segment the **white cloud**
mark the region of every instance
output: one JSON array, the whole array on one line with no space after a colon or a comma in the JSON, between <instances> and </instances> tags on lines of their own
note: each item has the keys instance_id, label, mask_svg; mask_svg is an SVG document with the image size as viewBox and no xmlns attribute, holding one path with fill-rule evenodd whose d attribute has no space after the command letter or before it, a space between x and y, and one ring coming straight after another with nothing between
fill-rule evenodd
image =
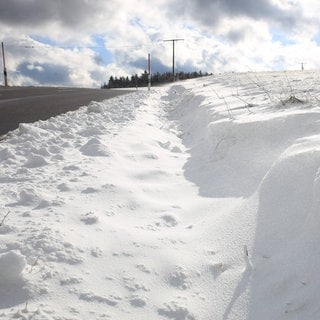
<instances>
[{"instance_id":1,"label":"white cloud","mask_svg":"<svg viewBox=\"0 0 320 320\"><path fill-rule=\"evenodd\" d=\"M57 1L43 0L12 0L0 3L0 27L6 48L9 79L12 84L21 85L27 84L42 85L99 86L111 76L129 75L142 72L146 67L147 53L152 53L153 71L170 71L172 60L172 44L163 42L162 39L183 38L183 42L176 43L176 70L199 70L211 72L280 69L299 67L298 63L305 59L308 68L319 68L320 64L316 58L319 52L319 47L313 39L319 36L319 21L320 5L317 0L245 0L241 1L227 0L223 2L215 0L159 0L156 5L146 0L98 0L94 1L80 0ZM105 40L106 49L112 57L106 65L97 55L103 50L98 50L95 35L101 35ZM33 66L31 71L26 66Z\"/></svg>"}]
</instances>

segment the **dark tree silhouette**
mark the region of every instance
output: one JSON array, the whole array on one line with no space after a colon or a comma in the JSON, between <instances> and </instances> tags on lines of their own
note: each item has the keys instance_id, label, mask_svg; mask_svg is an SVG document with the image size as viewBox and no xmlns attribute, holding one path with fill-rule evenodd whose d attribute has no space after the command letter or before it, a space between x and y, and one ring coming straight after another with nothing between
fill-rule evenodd
<instances>
[{"instance_id":1,"label":"dark tree silhouette","mask_svg":"<svg viewBox=\"0 0 320 320\"><path fill-rule=\"evenodd\" d=\"M104 83L100 88L119 88L140 87L144 87L148 85L148 74L146 70L139 76L136 74L130 77L121 77L117 78L117 77L110 76L108 84ZM151 75L151 82L153 86L157 86L163 84L172 82L172 73L168 72L162 73L157 72L157 73ZM183 80L201 77L210 75L208 73L204 73L200 70L198 73L197 71L191 72L180 72L175 75L176 80Z\"/></svg>"}]
</instances>

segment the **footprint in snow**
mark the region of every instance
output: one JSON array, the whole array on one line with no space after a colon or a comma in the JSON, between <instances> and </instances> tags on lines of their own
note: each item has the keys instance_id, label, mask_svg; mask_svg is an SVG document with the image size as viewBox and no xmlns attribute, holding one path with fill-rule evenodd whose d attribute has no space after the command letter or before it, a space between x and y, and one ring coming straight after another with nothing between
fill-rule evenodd
<instances>
[{"instance_id":1,"label":"footprint in snow","mask_svg":"<svg viewBox=\"0 0 320 320\"><path fill-rule=\"evenodd\" d=\"M39 209L42 208L50 206L52 203L46 199L45 198L44 196L35 190L31 188L28 188L21 190L19 194L19 198L17 202L6 205L11 207L18 206L32 206Z\"/></svg>"},{"instance_id":2,"label":"footprint in snow","mask_svg":"<svg viewBox=\"0 0 320 320\"><path fill-rule=\"evenodd\" d=\"M130 303L133 307L140 308L144 307L146 304L146 303L145 299L137 296L133 296L133 297L129 299Z\"/></svg>"},{"instance_id":3,"label":"footprint in snow","mask_svg":"<svg viewBox=\"0 0 320 320\"><path fill-rule=\"evenodd\" d=\"M188 289L190 287L190 283L188 279L189 277L188 273L182 267L178 267L177 270L176 270L169 275L168 281L170 285L171 286L179 289L184 290Z\"/></svg>"},{"instance_id":4,"label":"footprint in snow","mask_svg":"<svg viewBox=\"0 0 320 320\"><path fill-rule=\"evenodd\" d=\"M195 318L192 314L188 309L187 307L179 306L177 302L173 301L172 302L164 305L164 307L158 308L158 314L165 317L175 320L195 320Z\"/></svg>"},{"instance_id":5,"label":"footprint in snow","mask_svg":"<svg viewBox=\"0 0 320 320\"><path fill-rule=\"evenodd\" d=\"M147 153L142 155L143 157L143 158L152 160L156 160L160 158L155 154L151 153Z\"/></svg>"},{"instance_id":6,"label":"footprint in snow","mask_svg":"<svg viewBox=\"0 0 320 320\"><path fill-rule=\"evenodd\" d=\"M84 280L80 277L72 276L70 277L61 279L60 281L60 285L62 286L66 286L71 285L79 284Z\"/></svg>"},{"instance_id":7,"label":"footprint in snow","mask_svg":"<svg viewBox=\"0 0 320 320\"><path fill-rule=\"evenodd\" d=\"M221 275L221 274L227 270L227 266L220 262L221 263L211 264L208 267L209 272L211 273L215 280L216 279Z\"/></svg>"},{"instance_id":8,"label":"footprint in snow","mask_svg":"<svg viewBox=\"0 0 320 320\"><path fill-rule=\"evenodd\" d=\"M110 306L115 306L118 304L118 300L121 300L121 298L117 297L106 297L92 293L93 292L90 292L86 293L80 293L78 296L80 300L83 300L89 302L93 302L104 303Z\"/></svg>"},{"instance_id":9,"label":"footprint in snow","mask_svg":"<svg viewBox=\"0 0 320 320\"><path fill-rule=\"evenodd\" d=\"M177 225L178 223L177 219L172 215L166 214L168 215L164 215L160 217L163 221L164 225L168 227L173 227Z\"/></svg>"},{"instance_id":10,"label":"footprint in snow","mask_svg":"<svg viewBox=\"0 0 320 320\"><path fill-rule=\"evenodd\" d=\"M182 151L178 146L174 146L171 148L171 152L176 153L182 153Z\"/></svg>"},{"instance_id":11,"label":"footprint in snow","mask_svg":"<svg viewBox=\"0 0 320 320\"><path fill-rule=\"evenodd\" d=\"M169 149L171 144L171 142L170 141L164 142L160 142L159 140L158 144L164 149Z\"/></svg>"},{"instance_id":12,"label":"footprint in snow","mask_svg":"<svg viewBox=\"0 0 320 320\"><path fill-rule=\"evenodd\" d=\"M98 223L99 220L97 216L92 212L89 212L81 216L80 220L86 224L87 225L92 225Z\"/></svg>"},{"instance_id":13,"label":"footprint in snow","mask_svg":"<svg viewBox=\"0 0 320 320\"><path fill-rule=\"evenodd\" d=\"M165 215L160 216L160 221L155 222L155 226L158 227L174 227L178 225L178 222L176 218L172 215L167 214ZM152 226L148 225L148 226L150 230ZM154 230L155 231L159 229Z\"/></svg>"},{"instance_id":14,"label":"footprint in snow","mask_svg":"<svg viewBox=\"0 0 320 320\"><path fill-rule=\"evenodd\" d=\"M164 149L170 150L171 152L176 153L182 153L182 150L177 146L176 145L172 146L171 147L171 143L172 142L168 141L164 143L162 142L158 142L159 145Z\"/></svg>"},{"instance_id":15,"label":"footprint in snow","mask_svg":"<svg viewBox=\"0 0 320 320\"><path fill-rule=\"evenodd\" d=\"M87 188L82 191L81 192L81 193L86 194L90 194L99 192L99 190L95 188L91 187L89 187Z\"/></svg>"},{"instance_id":16,"label":"footprint in snow","mask_svg":"<svg viewBox=\"0 0 320 320\"><path fill-rule=\"evenodd\" d=\"M58 185L57 188L59 191L64 192L70 191L71 189L69 185L65 183L62 183Z\"/></svg>"},{"instance_id":17,"label":"footprint in snow","mask_svg":"<svg viewBox=\"0 0 320 320\"><path fill-rule=\"evenodd\" d=\"M92 256L97 258L102 256L103 254L103 252L100 248L96 247L97 248L92 248L90 253L91 253Z\"/></svg>"},{"instance_id":18,"label":"footprint in snow","mask_svg":"<svg viewBox=\"0 0 320 320\"><path fill-rule=\"evenodd\" d=\"M135 266L140 270L140 271L145 273L147 274L151 274L151 270L146 266L141 264Z\"/></svg>"},{"instance_id":19,"label":"footprint in snow","mask_svg":"<svg viewBox=\"0 0 320 320\"><path fill-rule=\"evenodd\" d=\"M147 288L144 286L145 285L140 283L133 277L124 277L123 279L124 285L127 290L131 292L142 291L147 292L151 290Z\"/></svg>"},{"instance_id":20,"label":"footprint in snow","mask_svg":"<svg viewBox=\"0 0 320 320\"><path fill-rule=\"evenodd\" d=\"M76 171L80 170L80 167L79 167L75 165L71 165L63 167L63 170L66 171Z\"/></svg>"}]
</instances>

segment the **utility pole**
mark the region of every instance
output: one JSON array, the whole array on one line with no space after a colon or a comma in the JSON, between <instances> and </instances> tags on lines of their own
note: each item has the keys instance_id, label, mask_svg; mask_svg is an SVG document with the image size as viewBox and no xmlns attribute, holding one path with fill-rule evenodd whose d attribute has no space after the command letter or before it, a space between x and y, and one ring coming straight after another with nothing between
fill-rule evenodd
<instances>
[{"instance_id":1,"label":"utility pole","mask_svg":"<svg viewBox=\"0 0 320 320\"><path fill-rule=\"evenodd\" d=\"M147 67L148 71L148 91L150 91L151 85L151 55L149 52L148 57L148 69Z\"/></svg>"},{"instance_id":2,"label":"utility pole","mask_svg":"<svg viewBox=\"0 0 320 320\"><path fill-rule=\"evenodd\" d=\"M172 62L172 69L173 83L175 80L175 42L178 41L182 41L185 39L181 39L175 38L177 39L172 39L162 40L166 42L171 41L173 45L173 49Z\"/></svg>"},{"instance_id":3,"label":"utility pole","mask_svg":"<svg viewBox=\"0 0 320 320\"><path fill-rule=\"evenodd\" d=\"M4 86L7 87L8 85L7 77L7 73L5 61L5 56L4 45L2 41L2 49L3 65L4 81Z\"/></svg>"}]
</instances>

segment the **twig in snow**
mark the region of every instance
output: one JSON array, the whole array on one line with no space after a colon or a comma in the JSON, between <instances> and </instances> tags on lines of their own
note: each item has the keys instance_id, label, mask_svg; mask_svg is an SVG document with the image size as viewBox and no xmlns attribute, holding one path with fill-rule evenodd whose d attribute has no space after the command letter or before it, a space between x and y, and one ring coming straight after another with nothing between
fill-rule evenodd
<instances>
[{"instance_id":1,"label":"twig in snow","mask_svg":"<svg viewBox=\"0 0 320 320\"><path fill-rule=\"evenodd\" d=\"M268 90L265 86L261 84L261 82L257 76L256 73L254 79L252 79L253 83L261 90L267 95L270 101L270 102L274 103L279 101L275 101L271 95L270 90Z\"/></svg>"},{"instance_id":2,"label":"twig in snow","mask_svg":"<svg viewBox=\"0 0 320 320\"><path fill-rule=\"evenodd\" d=\"M214 152L216 152L219 148L221 144L225 141L226 141L230 140L231 142L229 143L234 143L232 144L236 143L236 137L231 136L228 136L221 138L216 145L213 151Z\"/></svg>"},{"instance_id":3,"label":"twig in snow","mask_svg":"<svg viewBox=\"0 0 320 320\"><path fill-rule=\"evenodd\" d=\"M229 116L230 119L234 119L234 117L232 113L229 105L226 100L224 96L220 96L215 90L212 90L216 95L218 98L223 100L226 106Z\"/></svg>"},{"instance_id":4,"label":"twig in snow","mask_svg":"<svg viewBox=\"0 0 320 320\"><path fill-rule=\"evenodd\" d=\"M247 267L247 268L251 268L252 270L252 265L249 259L249 254L248 249L246 245L244 245L243 248L244 253L244 257Z\"/></svg>"},{"instance_id":5,"label":"twig in snow","mask_svg":"<svg viewBox=\"0 0 320 320\"><path fill-rule=\"evenodd\" d=\"M290 96L293 96L294 94L293 92L293 88L291 84L291 79L290 81L286 72L284 73L285 77L285 78L287 82L287 84L290 90Z\"/></svg>"},{"instance_id":6,"label":"twig in snow","mask_svg":"<svg viewBox=\"0 0 320 320\"><path fill-rule=\"evenodd\" d=\"M33 269L37 264L39 260L40 256L40 254L36 259L32 265L30 271L29 272L30 274L33 270Z\"/></svg>"},{"instance_id":7,"label":"twig in snow","mask_svg":"<svg viewBox=\"0 0 320 320\"><path fill-rule=\"evenodd\" d=\"M9 210L6 215L5 215L0 223L0 227L3 225L5 220L10 213L10 210Z\"/></svg>"},{"instance_id":8,"label":"twig in snow","mask_svg":"<svg viewBox=\"0 0 320 320\"><path fill-rule=\"evenodd\" d=\"M210 90L213 91L218 98L220 99L224 99L224 97L219 95L217 91L213 89Z\"/></svg>"},{"instance_id":9,"label":"twig in snow","mask_svg":"<svg viewBox=\"0 0 320 320\"><path fill-rule=\"evenodd\" d=\"M251 107L255 106L251 103L249 103L244 99L238 96L235 96L236 98L245 103L244 109L245 108L247 109L249 113L254 113L251 109L250 111L250 107Z\"/></svg>"}]
</instances>

